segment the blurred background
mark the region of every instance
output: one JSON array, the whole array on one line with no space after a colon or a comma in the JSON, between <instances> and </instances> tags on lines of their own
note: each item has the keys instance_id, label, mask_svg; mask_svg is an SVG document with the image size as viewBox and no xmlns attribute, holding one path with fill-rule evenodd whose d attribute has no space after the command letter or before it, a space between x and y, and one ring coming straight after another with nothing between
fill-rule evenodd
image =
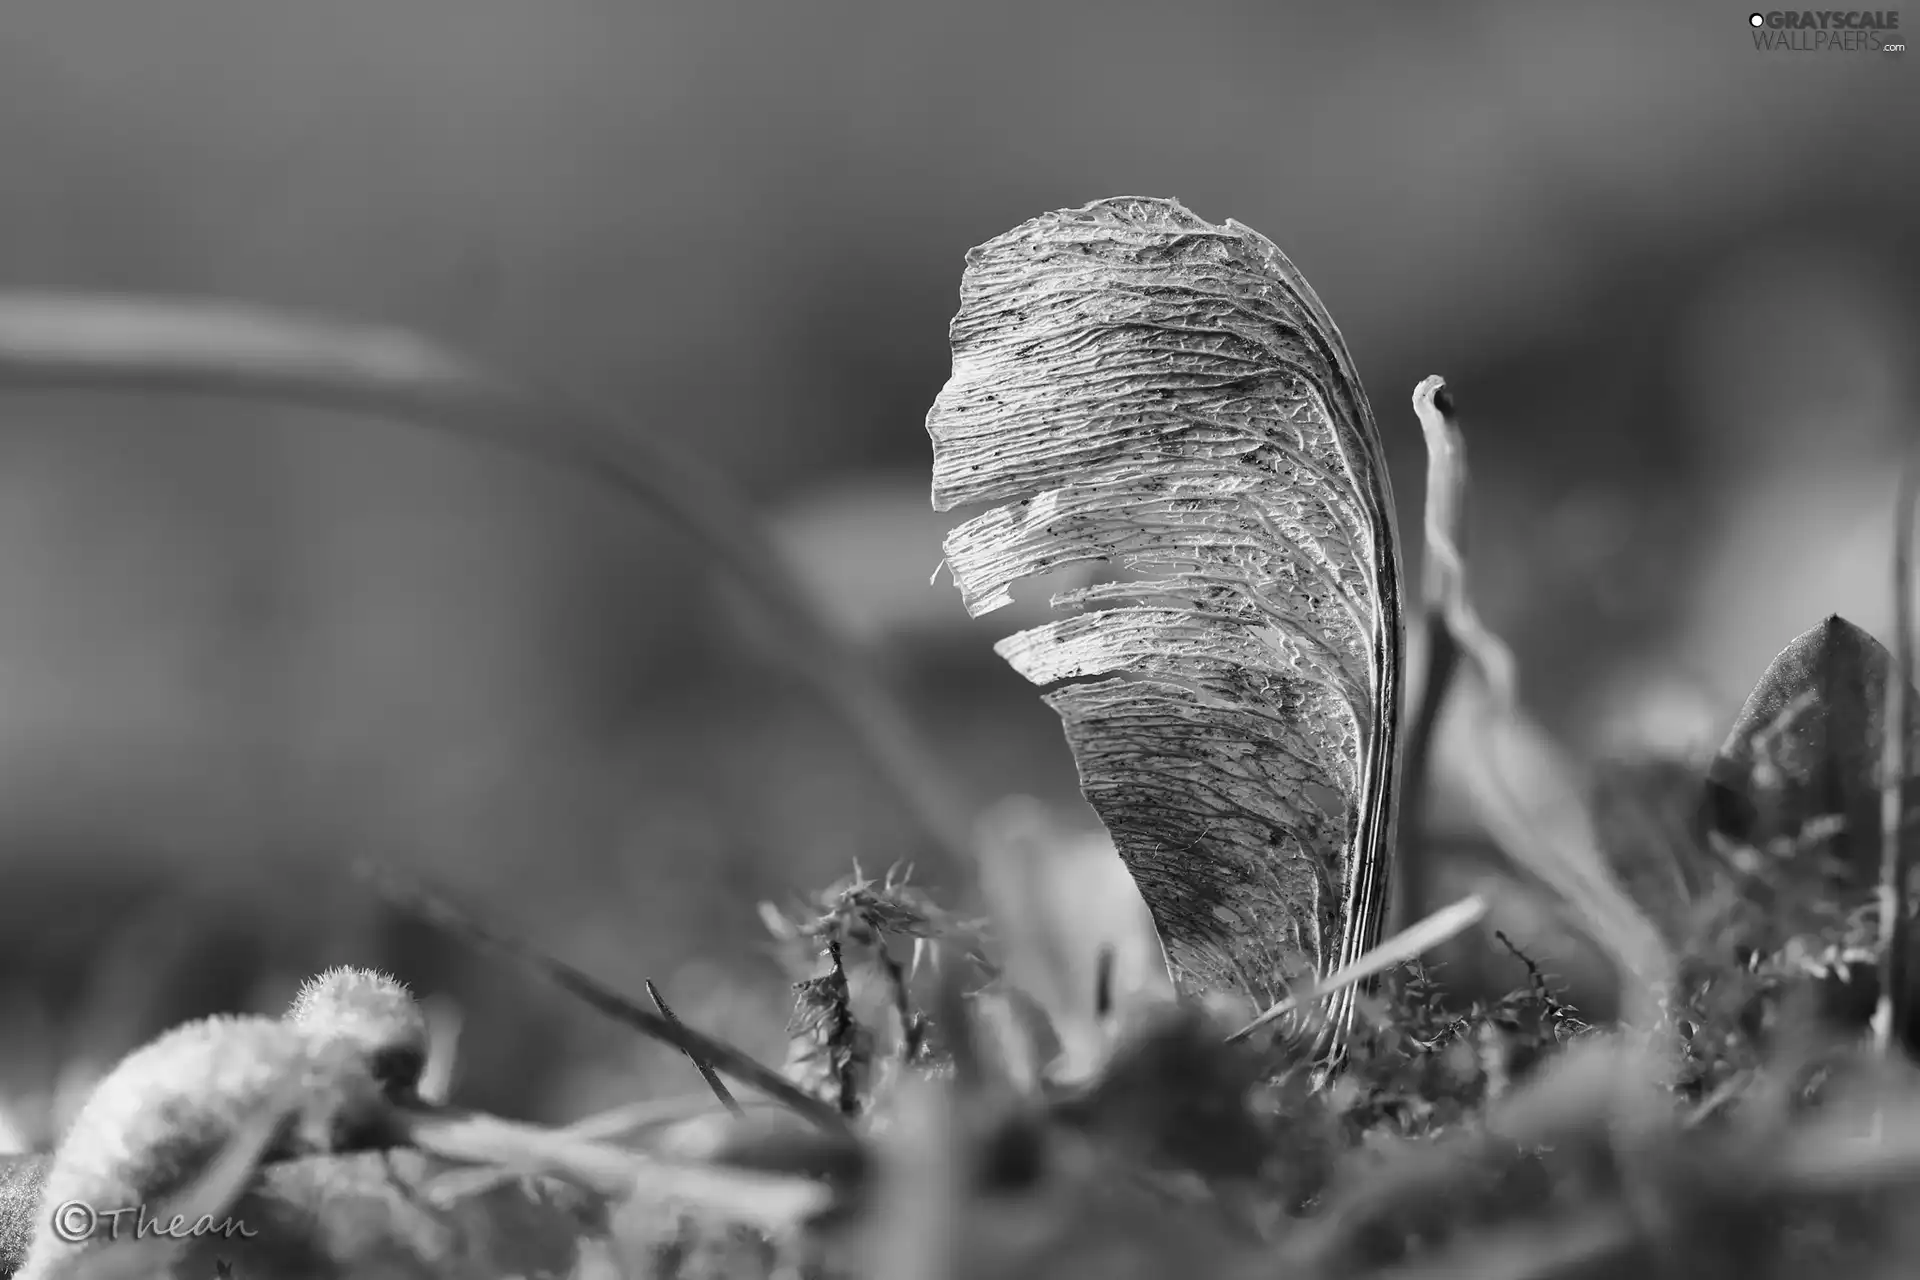
<instances>
[{"instance_id":1,"label":"blurred background","mask_svg":"<svg viewBox=\"0 0 1920 1280\"><path fill-rule=\"evenodd\" d=\"M945 5L619 0L8 0L0 27L0 288L119 290L258 301L408 325L597 396L713 463L765 504L795 569L904 693L966 795L1076 801L1073 767L1052 713L989 650L1010 619L967 620L948 581L928 586L948 520L930 511L925 412L949 370L946 338L966 249L1038 213L1120 193L1177 197L1206 219L1240 218L1284 247L1343 328L1382 422L1407 535L1417 532L1424 457L1407 397L1427 373L1450 379L1472 447L1471 580L1485 617L1516 646L1529 705L1584 756L1711 750L1766 661L1793 635L1834 610L1885 636L1892 459L1914 424L1920 258L1914 55L1762 53L1731 3L1557 6L994 0ZM901 858L958 903L968 870L941 864L701 554L651 518L540 469L384 422L178 399L10 394L0 402L0 1041L15 1127L39 1142L89 1074L168 1022L213 1008L272 1007L322 964L381 963L463 1011L466 1098L540 1119L699 1084L683 1063L372 901L346 870L362 856L429 874L474 908L628 990L657 978L684 1015L777 1060L788 995L753 908ZM1427 828L1458 826L1443 779Z\"/></svg>"}]
</instances>

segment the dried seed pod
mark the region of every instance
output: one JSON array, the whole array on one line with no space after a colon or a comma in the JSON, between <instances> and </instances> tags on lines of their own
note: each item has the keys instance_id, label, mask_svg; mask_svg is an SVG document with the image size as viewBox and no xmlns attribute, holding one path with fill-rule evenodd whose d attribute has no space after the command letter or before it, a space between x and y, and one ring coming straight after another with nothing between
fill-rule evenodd
<instances>
[{"instance_id":1,"label":"dried seed pod","mask_svg":"<svg viewBox=\"0 0 1920 1280\"><path fill-rule=\"evenodd\" d=\"M1119 198L1041 216L971 251L952 328L953 372L928 415L936 509L998 504L949 532L945 558L968 611L978 617L1010 603L1015 582L1075 564L1109 564L1117 576L1054 598L1062 618L1003 639L996 647L1061 716L1087 798L1111 833L1159 929L1175 979L1190 992L1232 991L1269 1006L1302 977L1332 973L1370 950L1382 929L1393 832L1402 624L1395 510L1375 420L1344 342L1317 296L1279 248L1236 221L1215 227L1170 200ZM1353 991L1332 1000L1332 1043L1351 1022Z\"/></svg>"}]
</instances>

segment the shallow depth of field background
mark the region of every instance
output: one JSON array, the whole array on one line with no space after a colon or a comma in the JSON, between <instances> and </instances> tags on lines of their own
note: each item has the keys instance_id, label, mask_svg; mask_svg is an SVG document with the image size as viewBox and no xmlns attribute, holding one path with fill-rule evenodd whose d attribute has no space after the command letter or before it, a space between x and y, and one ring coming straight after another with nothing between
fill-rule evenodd
<instances>
[{"instance_id":1,"label":"shallow depth of field background","mask_svg":"<svg viewBox=\"0 0 1920 1280\"><path fill-rule=\"evenodd\" d=\"M1790 636L1834 610L1884 636L1892 458L1919 420L1920 178L1911 164L1920 54L1760 54L1731 4L1444 5L979 1L947 5L619 0L9 0L0 28L0 287L143 291L245 299L407 324L600 395L727 470L774 513L796 564L910 699L963 787L983 802L1016 790L1071 802L1074 770L1050 711L989 650L1008 621L967 622L949 583L928 587L946 520L930 512L924 412L943 380L964 250L1040 212L1114 194L1166 195L1269 234L1301 265L1344 330L1383 425L1414 565L1424 465L1407 396L1426 373L1450 378L1473 450L1472 581L1488 620L1515 644L1532 707L1584 753L1711 749L1755 675ZM776 660L781 644L662 526L559 477L385 423L188 401L9 395L0 404L0 1090L30 1141L87 1075L165 1023L209 1009L277 1005L301 974L334 961L381 962L463 1010L468 1099L554 1119L634 1095L698 1090L687 1066L507 969L376 908L345 872L364 855L429 873L471 905L621 986L656 977L686 1016L777 1059L786 994L752 908L905 857L960 900L966 871L931 861L853 751ZM1458 825L1443 786L1432 823Z\"/></svg>"}]
</instances>

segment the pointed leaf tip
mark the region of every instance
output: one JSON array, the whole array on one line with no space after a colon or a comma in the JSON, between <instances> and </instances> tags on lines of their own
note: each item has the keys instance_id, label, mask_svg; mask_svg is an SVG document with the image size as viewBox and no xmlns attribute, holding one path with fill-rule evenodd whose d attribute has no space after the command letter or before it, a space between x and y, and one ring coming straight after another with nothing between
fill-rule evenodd
<instances>
[{"instance_id":1,"label":"pointed leaf tip","mask_svg":"<svg viewBox=\"0 0 1920 1280\"><path fill-rule=\"evenodd\" d=\"M1106 824L1152 911L1177 977L1191 990L1236 990L1265 1006L1301 977L1331 972L1366 952L1379 937L1390 848L1402 636L1400 569L1392 498L1374 418L1342 339L1314 291L1278 247L1236 221L1215 227L1170 200L1118 198L1041 216L971 251L951 332L954 372L930 411L936 509L999 503L949 534L946 559L968 610L977 616L1010 602L1013 582L1074 562L1106 562L1123 576L1055 599L1068 617L1004 639L997 650L1049 695L1078 763L1084 793Z\"/></svg>"},{"instance_id":2,"label":"pointed leaf tip","mask_svg":"<svg viewBox=\"0 0 1920 1280\"><path fill-rule=\"evenodd\" d=\"M1793 639L1773 661L1752 690L1710 769L1703 799L1702 826L1732 840L1757 847L1797 836L1815 819L1837 815L1846 821L1833 850L1864 886L1872 881L1879 857L1880 766L1885 722L1885 696L1893 657L1872 634L1834 613Z\"/></svg>"}]
</instances>

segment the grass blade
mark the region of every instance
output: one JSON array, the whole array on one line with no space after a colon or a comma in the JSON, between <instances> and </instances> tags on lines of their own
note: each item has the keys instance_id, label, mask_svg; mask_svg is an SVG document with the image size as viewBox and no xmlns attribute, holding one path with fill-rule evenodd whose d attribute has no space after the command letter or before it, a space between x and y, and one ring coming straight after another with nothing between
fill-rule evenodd
<instances>
[{"instance_id":1,"label":"grass blade","mask_svg":"<svg viewBox=\"0 0 1920 1280\"><path fill-rule=\"evenodd\" d=\"M761 1091L829 1131L843 1131L846 1122L838 1111L743 1053L678 1021L645 1009L576 968L484 926L449 901L418 886L403 885L393 873L361 863L361 874L376 883L389 898L433 923L485 949L520 963L606 1016L672 1046Z\"/></svg>"},{"instance_id":2,"label":"grass blade","mask_svg":"<svg viewBox=\"0 0 1920 1280\"><path fill-rule=\"evenodd\" d=\"M1365 955L1326 978L1308 984L1271 1007L1227 1039L1229 1043L1238 1042L1282 1016L1345 989L1418 956L1464 931L1485 917L1489 905L1480 895L1471 895L1435 913L1384 942Z\"/></svg>"},{"instance_id":3,"label":"grass blade","mask_svg":"<svg viewBox=\"0 0 1920 1280\"><path fill-rule=\"evenodd\" d=\"M743 1110L708 1061L689 1052L688 1057L721 1104L736 1115L743 1114ZM660 1015L669 1022L678 1024L679 1020L665 1001L658 987L650 978L644 981L644 987Z\"/></svg>"},{"instance_id":4,"label":"grass blade","mask_svg":"<svg viewBox=\"0 0 1920 1280\"><path fill-rule=\"evenodd\" d=\"M725 478L658 435L526 380L507 376L432 340L406 330L336 321L255 306L110 295L37 294L0 292L0 389L202 394L299 404L406 420L583 476L675 523L735 577L778 630L794 669L843 723L931 840L951 855L964 856L969 846L964 807L947 785L943 767L897 701L788 572L758 512Z\"/></svg>"}]
</instances>

